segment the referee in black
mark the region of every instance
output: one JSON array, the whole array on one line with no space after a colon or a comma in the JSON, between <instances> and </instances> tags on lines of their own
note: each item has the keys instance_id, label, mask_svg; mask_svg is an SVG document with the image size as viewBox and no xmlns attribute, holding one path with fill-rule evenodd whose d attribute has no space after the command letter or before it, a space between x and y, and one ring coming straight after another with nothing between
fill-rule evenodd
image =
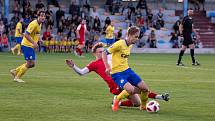
<instances>
[{"instance_id":1,"label":"referee in black","mask_svg":"<svg viewBox=\"0 0 215 121\"><path fill-rule=\"evenodd\" d=\"M176 64L178 66L184 66L184 65L181 61L183 55L187 47L191 48L190 49L190 52L192 60L192 65L199 66L197 65L201 65L195 60L194 53L194 47L195 49L194 43L192 38L192 34L193 32L196 36L197 34L198 33L194 30L193 23L193 18L192 20L193 10L191 9L188 10L188 15L184 17L181 24L179 28L180 32L180 34L182 34L184 39L183 41L181 50L179 56L178 60Z\"/></svg>"}]
</instances>

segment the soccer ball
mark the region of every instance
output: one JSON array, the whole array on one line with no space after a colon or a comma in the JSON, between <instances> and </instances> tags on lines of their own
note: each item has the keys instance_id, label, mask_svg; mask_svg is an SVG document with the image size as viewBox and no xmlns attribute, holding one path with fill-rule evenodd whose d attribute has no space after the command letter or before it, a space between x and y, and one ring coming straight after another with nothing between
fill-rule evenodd
<instances>
[{"instance_id":1,"label":"soccer ball","mask_svg":"<svg viewBox=\"0 0 215 121\"><path fill-rule=\"evenodd\" d=\"M151 113L152 112L158 112L160 109L159 103L157 102L158 101L152 100L148 102L146 106L146 111Z\"/></svg>"}]
</instances>

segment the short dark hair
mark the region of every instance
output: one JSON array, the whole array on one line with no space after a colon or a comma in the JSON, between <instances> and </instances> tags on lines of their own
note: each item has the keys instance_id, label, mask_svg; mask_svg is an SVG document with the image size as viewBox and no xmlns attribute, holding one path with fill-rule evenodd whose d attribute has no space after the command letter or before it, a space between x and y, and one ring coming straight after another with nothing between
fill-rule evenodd
<instances>
[{"instance_id":1,"label":"short dark hair","mask_svg":"<svg viewBox=\"0 0 215 121\"><path fill-rule=\"evenodd\" d=\"M95 53L98 48L103 48L104 46L104 44L100 42L99 42L95 44L94 44L92 48L92 52Z\"/></svg>"}]
</instances>

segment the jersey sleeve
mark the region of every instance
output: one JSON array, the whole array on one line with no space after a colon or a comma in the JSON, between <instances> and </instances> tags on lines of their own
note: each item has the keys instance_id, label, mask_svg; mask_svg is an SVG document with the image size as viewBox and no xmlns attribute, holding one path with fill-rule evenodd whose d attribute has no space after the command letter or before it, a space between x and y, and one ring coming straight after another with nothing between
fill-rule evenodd
<instances>
[{"instance_id":1,"label":"jersey sleeve","mask_svg":"<svg viewBox=\"0 0 215 121\"><path fill-rule=\"evenodd\" d=\"M79 24L77 28L77 31L79 31L81 27L81 24Z\"/></svg>"},{"instance_id":2,"label":"jersey sleeve","mask_svg":"<svg viewBox=\"0 0 215 121\"><path fill-rule=\"evenodd\" d=\"M30 34L35 30L36 26L34 23L30 23L27 28L26 32Z\"/></svg>"},{"instance_id":3,"label":"jersey sleeve","mask_svg":"<svg viewBox=\"0 0 215 121\"><path fill-rule=\"evenodd\" d=\"M95 71L96 69L96 63L94 62L92 62L88 64L87 67L89 70L90 71Z\"/></svg>"},{"instance_id":4,"label":"jersey sleeve","mask_svg":"<svg viewBox=\"0 0 215 121\"><path fill-rule=\"evenodd\" d=\"M120 50L122 42L120 41L115 42L112 46L110 46L107 50L108 53L113 53Z\"/></svg>"}]
</instances>

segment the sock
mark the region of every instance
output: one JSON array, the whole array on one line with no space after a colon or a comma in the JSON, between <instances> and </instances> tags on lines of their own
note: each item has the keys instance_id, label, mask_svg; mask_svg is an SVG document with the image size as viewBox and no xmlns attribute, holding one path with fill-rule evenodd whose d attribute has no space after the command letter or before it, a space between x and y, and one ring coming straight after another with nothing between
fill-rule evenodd
<instances>
[{"instance_id":1,"label":"sock","mask_svg":"<svg viewBox=\"0 0 215 121\"><path fill-rule=\"evenodd\" d=\"M13 47L14 50L20 48L20 44L16 44L14 48Z\"/></svg>"},{"instance_id":2,"label":"sock","mask_svg":"<svg viewBox=\"0 0 215 121\"><path fill-rule=\"evenodd\" d=\"M127 101L122 101L120 105L120 106L124 106L131 107L133 106L133 104L131 100L125 100Z\"/></svg>"},{"instance_id":3,"label":"sock","mask_svg":"<svg viewBox=\"0 0 215 121\"><path fill-rule=\"evenodd\" d=\"M76 48L76 52L80 55L81 55L81 49L80 48Z\"/></svg>"},{"instance_id":4,"label":"sock","mask_svg":"<svg viewBox=\"0 0 215 121\"><path fill-rule=\"evenodd\" d=\"M157 95L156 94L155 99L159 99L163 100L163 99L162 95Z\"/></svg>"},{"instance_id":5,"label":"sock","mask_svg":"<svg viewBox=\"0 0 215 121\"><path fill-rule=\"evenodd\" d=\"M195 49L190 49L191 59L192 57L192 63L195 63L194 50Z\"/></svg>"},{"instance_id":6,"label":"sock","mask_svg":"<svg viewBox=\"0 0 215 121\"><path fill-rule=\"evenodd\" d=\"M184 50L181 50L179 56L178 63L180 63L183 55L184 54Z\"/></svg>"},{"instance_id":7,"label":"sock","mask_svg":"<svg viewBox=\"0 0 215 121\"><path fill-rule=\"evenodd\" d=\"M153 92L149 92L148 97L149 98L156 99L157 94Z\"/></svg>"},{"instance_id":8,"label":"sock","mask_svg":"<svg viewBox=\"0 0 215 121\"><path fill-rule=\"evenodd\" d=\"M19 78L23 75L24 75L24 74L28 69L26 66L26 64L23 64L20 68L18 73L17 71L16 77Z\"/></svg>"},{"instance_id":9,"label":"sock","mask_svg":"<svg viewBox=\"0 0 215 121\"><path fill-rule=\"evenodd\" d=\"M148 98L148 92L144 92L142 91L140 95L141 101L141 106L146 106L146 105Z\"/></svg>"},{"instance_id":10,"label":"sock","mask_svg":"<svg viewBox=\"0 0 215 121\"><path fill-rule=\"evenodd\" d=\"M120 100L125 98L129 96L129 93L125 90L124 90L118 95L117 96L117 100L119 100L120 102Z\"/></svg>"},{"instance_id":11,"label":"sock","mask_svg":"<svg viewBox=\"0 0 215 121\"><path fill-rule=\"evenodd\" d=\"M16 70L16 74L19 72L21 67L27 64L26 63L22 64L22 65L17 67L15 70Z\"/></svg>"}]
</instances>

